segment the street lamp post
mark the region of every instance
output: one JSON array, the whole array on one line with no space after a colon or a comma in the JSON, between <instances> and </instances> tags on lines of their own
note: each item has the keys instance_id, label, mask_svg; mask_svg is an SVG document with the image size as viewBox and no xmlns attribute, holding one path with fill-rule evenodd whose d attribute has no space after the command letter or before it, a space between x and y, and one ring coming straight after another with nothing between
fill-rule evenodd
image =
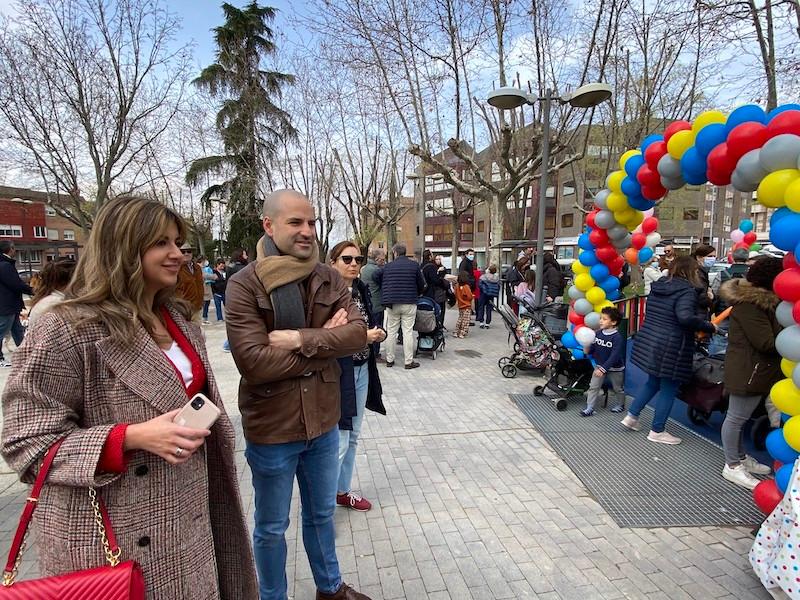
<instances>
[{"instance_id":1,"label":"street lamp post","mask_svg":"<svg viewBox=\"0 0 800 600\"><path fill-rule=\"evenodd\" d=\"M543 137L540 188L537 218L537 242L535 296L537 303L543 304L543 285L544 227L546 212L547 175L550 149L550 117L551 105L554 100L578 108L591 108L609 99L612 93L611 86L603 83L589 83L564 96L558 95L555 91L548 88L543 97L536 97L513 87L502 87L490 93L487 100L490 105L501 110L512 110L527 104L533 105L538 102L542 102Z\"/></svg>"}]
</instances>

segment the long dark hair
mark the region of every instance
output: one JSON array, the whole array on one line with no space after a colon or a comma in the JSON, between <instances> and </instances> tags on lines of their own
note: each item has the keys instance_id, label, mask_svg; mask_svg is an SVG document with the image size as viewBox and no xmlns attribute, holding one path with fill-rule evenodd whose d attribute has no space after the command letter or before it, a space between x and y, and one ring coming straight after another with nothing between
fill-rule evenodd
<instances>
[{"instance_id":1,"label":"long dark hair","mask_svg":"<svg viewBox=\"0 0 800 600\"><path fill-rule=\"evenodd\" d=\"M69 283L75 270L76 265L76 261L71 259L57 259L46 264L39 274L32 302L33 307L41 300L55 291L64 290Z\"/></svg>"},{"instance_id":2,"label":"long dark hair","mask_svg":"<svg viewBox=\"0 0 800 600\"><path fill-rule=\"evenodd\" d=\"M673 260L669 267L668 271L671 278L682 278L686 280L691 284L696 287L700 285L700 281L698 273L699 267L697 260L691 256L679 256Z\"/></svg>"}]
</instances>

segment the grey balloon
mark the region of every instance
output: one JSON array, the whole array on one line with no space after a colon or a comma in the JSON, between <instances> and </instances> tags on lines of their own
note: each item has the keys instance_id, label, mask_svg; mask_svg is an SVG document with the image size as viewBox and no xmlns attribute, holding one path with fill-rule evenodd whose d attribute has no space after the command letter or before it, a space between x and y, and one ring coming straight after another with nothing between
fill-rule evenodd
<instances>
[{"instance_id":1,"label":"grey balloon","mask_svg":"<svg viewBox=\"0 0 800 600\"><path fill-rule=\"evenodd\" d=\"M781 356L789 360L796 362L800 362L800 326L795 325L786 328L778 334L775 341L776 349Z\"/></svg>"},{"instance_id":2,"label":"grey balloon","mask_svg":"<svg viewBox=\"0 0 800 600\"><path fill-rule=\"evenodd\" d=\"M612 244L615 248L620 249L625 249L629 247L631 243L631 235L627 231L625 236L621 238L616 240L612 240Z\"/></svg>"},{"instance_id":3,"label":"grey balloon","mask_svg":"<svg viewBox=\"0 0 800 600\"><path fill-rule=\"evenodd\" d=\"M759 160L762 169L768 173L778 170L796 168L800 154L800 136L789 134L781 134L771 139L761 148Z\"/></svg>"},{"instance_id":4,"label":"grey balloon","mask_svg":"<svg viewBox=\"0 0 800 600\"><path fill-rule=\"evenodd\" d=\"M677 190L683 187L685 183L682 178L674 178L661 176L660 180L663 187L668 190Z\"/></svg>"},{"instance_id":5,"label":"grey balloon","mask_svg":"<svg viewBox=\"0 0 800 600\"><path fill-rule=\"evenodd\" d=\"M738 171L733 171L731 178L731 185L737 190L743 192L755 192L758 187L758 183L753 183L743 177Z\"/></svg>"},{"instance_id":6,"label":"grey balloon","mask_svg":"<svg viewBox=\"0 0 800 600\"><path fill-rule=\"evenodd\" d=\"M790 327L796 324L792 315L793 303L785 301L783 301L776 307L776 317L779 323L784 327Z\"/></svg>"},{"instance_id":7,"label":"grey balloon","mask_svg":"<svg viewBox=\"0 0 800 600\"><path fill-rule=\"evenodd\" d=\"M615 224L614 226L608 229L607 234L611 240L619 240L624 238L628 233L627 229L624 225Z\"/></svg>"},{"instance_id":8,"label":"grey balloon","mask_svg":"<svg viewBox=\"0 0 800 600\"><path fill-rule=\"evenodd\" d=\"M769 173L762 166L760 161L761 149L755 149L748 152L741 157L738 162L735 170L743 180L751 184L757 184Z\"/></svg>"},{"instance_id":9,"label":"grey balloon","mask_svg":"<svg viewBox=\"0 0 800 600\"><path fill-rule=\"evenodd\" d=\"M575 301L573 308L575 312L581 315L586 315L593 311L593 306L589 300L583 298Z\"/></svg>"},{"instance_id":10,"label":"grey balloon","mask_svg":"<svg viewBox=\"0 0 800 600\"><path fill-rule=\"evenodd\" d=\"M603 189L596 195L594 199L594 203L601 209L606 210L608 209L607 204L607 199L610 193L609 189Z\"/></svg>"},{"instance_id":11,"label":"grey balloon","mask_svg":"<svg viewBox=\"0 0 800 600\"><path fill-rule=\"evenodd\" d=\"M599 227L603 229L608 229L612 227L617 223L612 212L607 210L602 210L597 213L595 220L595 224Z\"/></svg>"},{"instance_id":12,"label":"grey balloon","mask_svg":"<svg viewBox=\"0 0 800 600\"><path fill-rule=\"evenodd\" d=\"M569 288L568 293L569 297L574 300L577 300L585 298L585 293L577 288L577 287L573 285Z\"/></svg>"},{"instance_id":13,"label":"grey balloon","mask_svg":"<svg viewBox=\"0 0 800 600\"><path fill-rule=\"evenodd\" d=\"M585 325L591 328L597 330L600 326L600 314L593 311L584 316L584 321Z\"/></svg>"},{"instance_id":14,"label":"grey balloon","mask_svg":"<svg viewBox=\"0 0 800 600\"><path fill-rule=\"evenodd\" d=\"M681 173L680 162L669 155L670 154L666 154L658 161L657 170L660 176L673 180L681 178Z\"/></svg>"},{"instance_id":15,"label":"grey balloon","mask_svg":"<svg viewBox=\"0 0 800 600\"><path fill-rule=\"evenodd\" d=\"M795 385L795 386L800 387L800 364L796 365L792 371L792 380Z\"/></svg>"}]
</instances>

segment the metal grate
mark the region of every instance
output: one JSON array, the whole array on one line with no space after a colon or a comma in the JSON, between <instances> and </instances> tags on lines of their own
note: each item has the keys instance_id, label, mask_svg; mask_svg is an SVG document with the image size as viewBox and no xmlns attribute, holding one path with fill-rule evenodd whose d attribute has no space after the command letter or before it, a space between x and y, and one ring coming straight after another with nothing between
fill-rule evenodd
<instances>
[{"instance_id":1,"label":"metal grate","mask_svg":"<svg viewBox=\"0 0 800 600\"><path fill-rule=\"evenodd\" d=\"M548 398L529 395L510 395L512 399L551 446L577 476L618 525L625 527L649 527L751 525L759 524L764 518L754 504L750 492L722 479L721 472L724 462L721 448L677 423L670 421L670 429L684 440L677 447L650 443L646 438L653 412L648 408L641 414L641 432L626 431L619 422L623 415L600 409L593 417L581 417L574 403L566 412L557 412Z\"/></svg>"}]
</instances>

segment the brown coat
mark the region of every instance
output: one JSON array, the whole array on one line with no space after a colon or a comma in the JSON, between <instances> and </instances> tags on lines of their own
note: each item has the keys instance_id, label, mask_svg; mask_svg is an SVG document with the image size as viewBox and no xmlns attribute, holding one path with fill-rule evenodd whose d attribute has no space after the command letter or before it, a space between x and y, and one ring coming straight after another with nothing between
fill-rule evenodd
<instances>
[{"instance_id":1,"label":"brown coat","mask_svg":"<svg viewBox=\"0 0 800 600\"><path fill-rule=\"evenodd\" d=\"M194 311L198 311L202 308L204 297L204 280L201 267L195 263L193 273L190 272L186 264L182 265L178 273L178 279L175 291L176 296L185 300L190 303Z\"/></svg>"},{"instance_id":2,"label":"brown coat","mask_svg":"<svg viewBox=\"0 0 800 600\"><path fill-rule=\"evenodd\" d=\"M95 485L106 504L124 559L134 559L142 566L149 599L178 600L237 600L257 597L256 575L239 493L234 456L235 432L221 402L199 329L170 308L174 320L200 355L208 377L207 394L223 412L203 447L185 464L172 466L158 456L142 451L130 452L127 470L124 474L95 473L106 438L115 423L139 423L185 405L187 394L170 362L142 326L133 341L125 344L112 340L100 323L77 329L57 313L47 314L32 328L15 356L14 366L3 395L2 455L27 483L32 481L45 451L59 438L66 436L47 480L55 485L46 485L34 517L39 533L39 558L42 576L101 566L104 560L86 488Z\"/></svg>"},{"instance_id":3,"label":"brown coat","mask_svg":"<svg viewBox=\"0 0 800 600\"><path fill-rule=\"evenodd\" d=\"M349 291L340 276L327 265L317 264L304 283L307 328L301 329L302 347L298 353L270 347L268 335L274 328L274 315L270 300L256 273L256 263L251 263L231 278L226 289L226 326L232 354L240 373L239 404L245 437L249 441L261 444L270 444L312 439L336 427L340 417L340 370L336 358L350 355L366 347L366 324ZM341 308L347 309L349 324L331 329L324 329L323 325Z\"/></svg>"}]
</instances>

